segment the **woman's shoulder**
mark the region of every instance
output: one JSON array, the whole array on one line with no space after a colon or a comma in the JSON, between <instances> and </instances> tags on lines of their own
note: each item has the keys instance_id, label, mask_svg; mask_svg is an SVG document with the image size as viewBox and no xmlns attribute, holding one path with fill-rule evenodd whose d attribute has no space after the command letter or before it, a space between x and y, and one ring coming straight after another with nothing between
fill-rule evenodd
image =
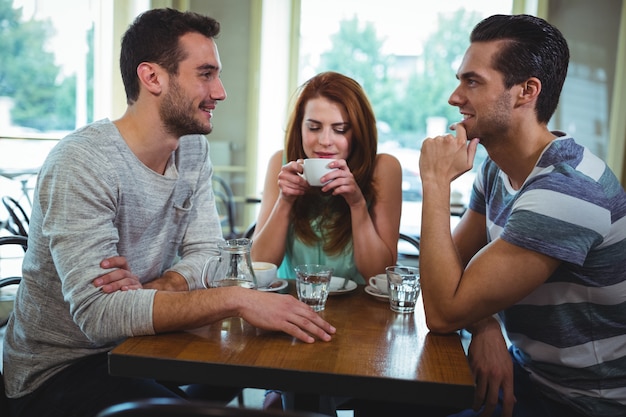
<instances>
[{"instance_id":1,"label":"woman's shoulder","mask_svg":"<svg viewBox=\"0 0 626 417\"><path fill-rule=\"evenodd\" d=\"M387 170L391 170L389 169L401 171L401 165L398 159L394 156L390 154L384 153L380 153L376 155L375 164L375 170L381 170L379 169Z\"/></svg>"},{"instance_id":2,"label":"woman's shoulder","mask_svg":"<svg viewBox=\"0 0 626 417\"><path fill-rule=\"evenodd\" d=\"M271 154L267 164L268 170L276 171L277 169L280 170L280 167L286 163L286 161L284 161L284 154L283 150L279 150Z\"/></svg>"},{"instance_id":3,"label":"woman's shoulder","mask_svg":"<svg viewBox=\"0 0 626 417\"><path fill-rule=\"evenodd\" d=\"M270 156L270 161L274 161L277 159L283 161L285 152L281 149L276 151Z\"/></svg>"},{"instance_id":4,"label":"woman's shoulder","mask_svg":"<svg viewBox=\"0 0 626 417\"><path fill-rule=\"evenodd\" d=\"M399 161L395 156L389 154L381 153L376 156L372 181L378 185L379 193L392 193L401 186L403 174L401 165Z\"/></svg>"}]
</instances>

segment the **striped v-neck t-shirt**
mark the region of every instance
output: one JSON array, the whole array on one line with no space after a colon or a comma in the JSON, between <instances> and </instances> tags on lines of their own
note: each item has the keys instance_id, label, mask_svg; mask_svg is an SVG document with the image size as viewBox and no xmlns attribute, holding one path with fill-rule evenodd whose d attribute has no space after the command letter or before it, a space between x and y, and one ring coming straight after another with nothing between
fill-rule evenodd
<instances>
[{"instance_id":1,"label":"striped v-neck t-shirt","mask_svg":"<svg viewBox=\"0 0 626 417\"><path fill-rule=\"evenodd\" d=\"M553 132L559 137L546 147L532 172L519 190L513 190L507 176L488 158L482 166L475 181L470 208L486 216L489 242L498 237L512 244L559 259L562 263L548 280L526 297L500 314L512 346L513 357L528 370L532 379L538 383L546 393L591 415L623 415L626 405L626 193L615 176L604 162L571 138L559 132Z\"/></svg>"}]
</instances>

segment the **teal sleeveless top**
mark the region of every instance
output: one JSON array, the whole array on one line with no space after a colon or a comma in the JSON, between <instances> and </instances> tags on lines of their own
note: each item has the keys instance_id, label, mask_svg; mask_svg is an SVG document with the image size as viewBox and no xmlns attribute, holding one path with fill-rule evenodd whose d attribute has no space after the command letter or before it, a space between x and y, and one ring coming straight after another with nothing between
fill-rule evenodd
<instances>
[{"instance_id":1,"label":"teal sleeveless top","mask_svg":"<svg viewBox=\"0 0 626 417\"><path fill-rule=\"evenodd\" d=\"M323 249L323 244L321 239L312 246L307 245L296 237L294 229L291 225L287 235L286 250L285 255L277 273L278 278L287 279L295 279L296 275L294 271L294 267L301 264L322 264L332 267L334 271L333 276L349 278L359 284L366 284L365 279L358 271L355 264L352 241L348 244L342 253L332 256L325 253ZM317 219L312 226L319 238L321 234L319 230Z\"/></svg>"},{"instance_id":2,"label":"teal sleeveless top","mask_svg":"<svg viewBox=\"0 0 626 417\"><path fill-rule=\"evenodd\" d=\"M359 284L366 284L365 279L358 271L355 264L352 241L345 247L343 252L335 256L330 256L324 252L319 224L319 220L314 220L312 227L319 239L315 245L310 246L295 237L295 230L290 225L287 235L286 250L282 262L277 271L277 277L284 279L295 279L296 275L294 269L297 265L306 264L317 264L326 265L332 267L334 271L333 276L348 278ZM283 165L287 162L283 151Z\"/></svg>"}]
</instances>

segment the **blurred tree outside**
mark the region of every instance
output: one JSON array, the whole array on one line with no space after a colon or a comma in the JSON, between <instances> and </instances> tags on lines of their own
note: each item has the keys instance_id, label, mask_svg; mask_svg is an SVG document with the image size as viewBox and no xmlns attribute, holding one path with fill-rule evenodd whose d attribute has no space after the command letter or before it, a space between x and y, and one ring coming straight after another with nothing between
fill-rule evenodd
<instances>
[{"instance_id":1,"label":"blurred tree outside","mask_svg":"<svg viewBox=\"0 0 626 417\"><path fill-rule=\"evenodd\" d=\"M371 22L366 22L362 27L356 15L351 20L341 20L339 31L331 36L332 49L323 53L320 58L320 72L329 70L339 72L348 75L358 81L368 94L372 102L385 98L388 94L383 87L392 87L388 83L388 70L393 63L390 56L386 56L380 52L384 42L377 37L375 25Z\"/></svg>"},{"instance_id":2,"label":"blurred tree outside","mask_svg":"<svg viewBox=\"0 0 626 417\"><path fill-rule=\"evenodd\" d=\"M47 49L47 40L54 35L55 29L50 19L40 20L32 19L24 20L21 8L13 8L12 0L0 0L0 97L10 97L13 103L10 114L12 125L41 131L60 130L71 130L75 128L76 110L76 75L64 76L59 66L55 64L55 54ZM93 68L89 68L89 74L93 74ZM89 38L90 46L94 44ZM88 49L92 53L92 46Z\"/></svg>"},{"instance_id":3,"label":"blurred tree outside","mask_svg":"<svg viewBox=\"0 0 626 417\"><path fill-rule=\"evenodd\" d=\"M469 34L474 25L483 18L482 14L460 9L451 14L439 13L437 30L428 37L419 54L411 57L385 55L382 51L384 40L378 37L374 22L361 23L356 15L351 19L341 20L339 31L331 36L332 47L321 55L317 72L330 70L340 72L357 80L368 94L380 126L379 131L379 141L394 140L402 147L419 148L416 138L426 137L429 118L445 118L448 124L460 119L458 108L448 105L448 98L457 86L456 71L469 43Z\"/></svg>"}]
</instances>

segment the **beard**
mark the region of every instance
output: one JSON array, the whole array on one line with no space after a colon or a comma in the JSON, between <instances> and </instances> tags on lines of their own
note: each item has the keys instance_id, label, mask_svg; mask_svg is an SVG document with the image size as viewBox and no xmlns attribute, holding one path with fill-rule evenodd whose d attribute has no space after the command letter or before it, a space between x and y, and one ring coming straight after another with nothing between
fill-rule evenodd
<instances>
[{"instance_id":1,"label":"beard","mask_svg":"<svg viewBox=\"0 0 626 417\"><path fill-rule=\"evenodd\" d=\"M199 121L194 118L195 113L199 110L192 102L188 100L180 86L174 78L171 78L171 87L168 93L164 96L163 101L159 109L159 114L168 133L178 137L191 134L209 134L212 130L212 124L209 122Z\"/></svg>"},{"instance_id":2,"label":"beard","mask_svg":"<svg viewBox=\"0 0 626 417\"><path fill-rule=\"evenodd\" d=\"M478 119L474 126L467 130L467 139L480 138L481 143L485 146L496 141L501 137L507 133L510 128L511 116L510 110L511 102L511 97L509 92L505 90L498 98L491 108L484 112L485 116L480 117L480 122Z\"/></svg>"}]
</instances>

